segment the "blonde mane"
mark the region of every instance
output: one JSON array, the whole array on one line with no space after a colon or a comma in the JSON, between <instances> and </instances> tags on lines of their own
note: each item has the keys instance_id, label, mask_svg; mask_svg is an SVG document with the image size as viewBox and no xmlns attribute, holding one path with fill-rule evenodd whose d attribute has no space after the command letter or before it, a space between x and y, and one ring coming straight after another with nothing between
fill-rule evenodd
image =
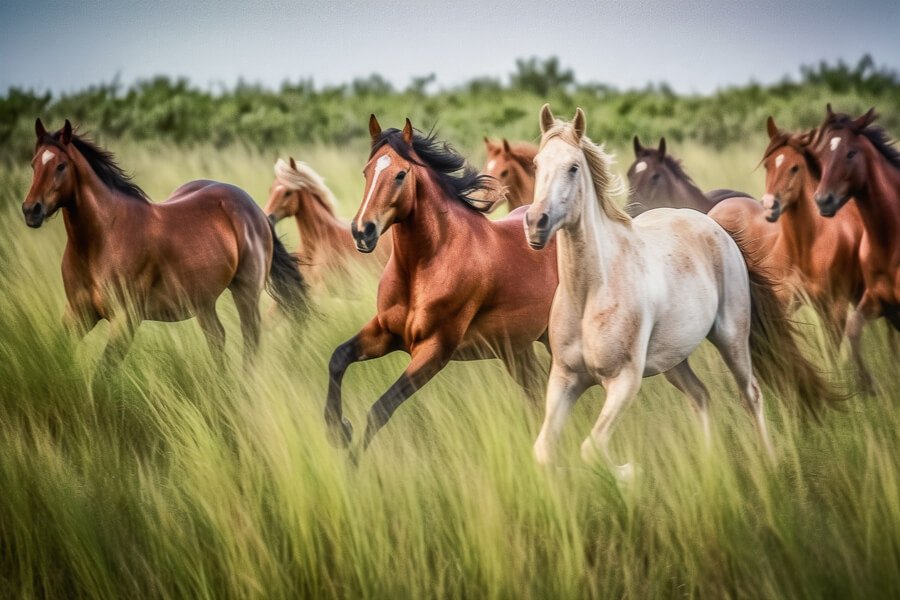
<instances>
[{"instance_id":1,"label":"blonde mane","mask_svg":"<svg viewBox=\"0 0 900 600\"><path fill-rule=\"evenodd\" d=\"M543 134L540 143L540 150L551 139L559 137L564 141L582 150L589 168L600 208L610 218L626 224L631 224L631 217L615 204L610 197L623 193L624 188L622 179L612 171L614 157L604 152L603 145L594 144L586 135L579 140L571 123L557 120L554 126Z\"/></svg>"},{"instance_id":2,"label":"blonde mane","mask_svg":"<svg viewBox=\"0 0 900 600\"><path fill-rule=\"evenodd\" d=\"M278 181L289 188L308 192L320 199L321 203L333 214L335 210L336 201L330 189L326 186L323 178L308 165L300 161L295 161L296 169L291 167L289 163L279 158L274 167L274 172Z\"/></svg>"}]
</instances>

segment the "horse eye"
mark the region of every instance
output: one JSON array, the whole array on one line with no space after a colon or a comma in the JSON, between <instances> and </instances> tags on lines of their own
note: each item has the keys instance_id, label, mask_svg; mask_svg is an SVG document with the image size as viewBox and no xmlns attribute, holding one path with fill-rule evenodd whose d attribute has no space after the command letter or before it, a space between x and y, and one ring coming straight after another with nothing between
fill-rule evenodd
<instances>
[{"instance_id":1,"label":"horse eye","mask_svg":"<svg viewBox=\"0 0 900 600\"><path fill-rule=\"evenodd\" d=\"M56 168L56 172L60 173L65 170L66 164L66 163L60 163Z\"/></svg>"},{"instance_id":2,"label":"horse eye","mask_svg":"<svg viewBox=\"0 0 900 600\"><path fill-rule=\"evenodd\" d=\"M285 198L289 196L291 192L290 191L286 191L285 190L284 195Z\"/></svg>"},{"instance_id":3,"label":"horse eye","mask_svg":"<svg viewBox=\"0 0 900 600\"><path fill-rule=\"evenodd\" d=\"M854 158L857 153L857 151L855 150L850 150L847 154L847 159L851 159Z\"/></svg>"},{"instance_id":4,"label":"horse eye","mask_svg":"<svg viewBox=\"0 0 900 600\"><path fill-rule=\"evenodd\" d=\"M659 179L660 175L659 173L655 173L651 176L651 180L655 181Z\"/></svg>"},{"instance_id":5,"label":"horse eye","mask_svg":"<svg viewBox=\"0 0 900 600\"><path fill-rule=\"evenodd\" d=\"M569 172L570 174L574 174L578 172L579 167L577 164L570 166Z\"/></svg>"},{"instance_id":6,"label":"horse eye","mask_svg":"<svg viewBox=\"0 0 900 600\"><path fill-rule=\"evenodd\" d=\"M792 174L796 174L799 170L799 166L797 165L795 165L791 167L790 172Z\"/></svg>"},{"instance_id":7,"label":"horse eye","mask_svg":"<svg viewBox=\"0 0 900 600\"><path fill-rule=\"evenodd\" d=\"M508 171L509 170L505 169L500 173L500 177L503 178L504 178L508 175Z\"/></svg>"},{"instance_id":8,"label":"horse eye","mask_svg":"<svg viewBox=\"0 0 900 600\"><path fill-rule=\"evenodd\" d=\"M399 182L404 180L406 176L407 172L405 171L400 171L396 176L396 180Z\"/></svg>"}]
</instances>

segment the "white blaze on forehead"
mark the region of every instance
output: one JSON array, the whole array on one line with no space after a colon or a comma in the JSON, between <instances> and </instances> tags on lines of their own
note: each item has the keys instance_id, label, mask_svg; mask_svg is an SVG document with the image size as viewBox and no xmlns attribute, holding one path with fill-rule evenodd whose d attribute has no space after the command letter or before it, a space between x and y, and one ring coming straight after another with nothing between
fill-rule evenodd
<instances>
[{"instance_id":1,"label":"white blaze on forehead","mask_svg":"<svg viewBox=\"0 0 900 600\"><path fill-rule=\"evenodd\" d=\"M784 154L780 154L776 157L775 162L775 168L779 168L784 161Z\"/></svg>"},{"instance_id":2,"label":"white blaze on forehead","mask_svg":"<svg viewBox=\"0 0 900 600\"><path fill-rule=\"evenodd\" d=\"M496 165L496 160L491 160L487 163L486 168L487 171L492 171Z\"/></svg>"},{"instance_id":3,"label":"white blaze on forehead","mask_svg":"<svg viewBox=\"0 0 900 600\"><path fill-rule=\"evenodd\" d=\"M647 169L647 165L645 161L639 161L635 166L635 172L636 174L642 172Z\"/></svg>"},{"instance_id":4,"label":"white blaze on forehead","mask_svg":"<svg viewBox=\"0 0 900 600\"><path fill-rule=\"evenodd\" d=\"M42 165L44 165L48 163L55 155L52 151L48 150L45 150L41 157Z\"/></svg>"},{"instance_id":5,"label":"white blaze on forehead","mask_svg":"<svg viewBox=\"0 0 900 600\"><path fill-rule=\"evenodd\" d=\"M830 143L830 147L831 151L835 151L840 144L842 140L841 136L836 136L831 139Z\"/></svg>"},{"instance_id":6,"label":"white blaze on forehead","mask_svg":"<svg viewBox=\"0 0 900 600\"><path fill-rule=\"evenodd\" d=\"M359 213L359 216L357 220L357 229L362 229L362 218L366 211L368 205L374 192L380 173L386 169L390 165L392 160L390 155L384 153L376 162L371 185L367 194L363 205Z\"/></svg>"}]
</instances>

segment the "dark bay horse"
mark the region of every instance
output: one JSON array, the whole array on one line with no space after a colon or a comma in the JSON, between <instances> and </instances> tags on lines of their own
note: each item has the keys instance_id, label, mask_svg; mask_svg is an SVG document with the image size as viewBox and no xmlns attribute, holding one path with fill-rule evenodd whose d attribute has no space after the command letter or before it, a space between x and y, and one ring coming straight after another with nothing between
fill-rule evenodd
<instances>
[{"instance_id":1,"label":"dark bay horse","mask_svg":"<svg viewBox=\"0 0 900 600\"><path fill-rule=\"evenodd\" d=\"M657 148L644 147L636 135L633 140L635 160L627 172L629 184L629 202L626 208L628 213L634 217L650 209L663 207L680 208L690 208L705 213L718 203L728 198L740 197L751 198L748 194L728 189L718 189L704 193L684 171L679 160L666 152L666 139L662 137Z\"/></svg>"},{"instance_id":2,"label":"dark bay horse","mask_svg":"<svg viewBox=\"0 0 900 600\"><path fill-rule=\"evenodd\" d=\"M819 128L813 150L822 168L821 178L814 194L821 216L832 218L853 198L863 221L866 235L862 248L862 267L866 290L857 309L869 318L885 315L896 328L900 329L900 219L900 153L882 128L873 125L876 115L873 108L856 120L843 113L833 113L830 103L826 110L826 118Z\"/></svg>"},{"instance_id":3,"label":"dark bay horse","mask_svg":"<svg viewBox=\"0 0 900 600\"><path fill-rule=\"evenodd\" d=\"M357 252L351 233L349 222L337 216L335 210L336 203L332 193L320 175L309 166L290 157L289 162L279 159L274 167L275 175L264 211L273 223L285 218L295 217L300 239L297 253L300 260L300 270L306 280L315 286L323 285L331 274L347 275L348 263L357 262L381 271L391 253L391 242L387 240L376 249L372 257Z\"/></svg>"},{"instance_id":4,"label":"dark bay horse","mask_svg":"<svg viewBox=\"0 0 900 600\"><path fill-rule=\"evenodd\" d=\"M38 118L32 184L22 207L26 223L36 229L57 212L62 211L68 238L62 262L63 281L68 302L65 319L68 330L82 336L103 319L110 321L109 340L104 353L103 367L115 366L125 357L137 327L143 320L178 321L196 315L216 360L222 360L226 333L215 311L216 300L226 288L231 290L241 323L246 364L250 363L260 341L259 294L268 281L273 296L288 313L300 318L306 311L305 286L294 259L274 236L272 226L250 196L235 186L204 180L191 182L179 187L165 203L152 204L143 191L124 174L110 153L74 133L68 119L62 129L50 135Z\"/></svg>"},{"instance_id":5,"label":"dark bay horse","mask_svg":"<svg viewBox=\"0 0 900 600\"><path fill-rule=\"evenodd\" d=\"M505 138L499 143L492 141L485 136L484 140L487 152L486 163L482 173L495 178L506 188L506 200L510 210L530 204L533 196L535 167L533 161L537 151L537 145L525 142L518 142L510 144Z\"/></svg>"},{"instance_id":6,"label":"dark bay horse","mask_svg":"<svg viewBox=\"0 0 900 600\"><path fill-rule=\"evenodd\" d=\"M847 323L847 305L859 303L865 287L862 270L860 250L865 236L863 224L856 206L850 205L830 220L819 215L813 196L821 173L818 162L808 146L814 132L794 134L780 130L770 115L767 121L769 140L762 162L766 171L766 192L761 201L768 221L779 223L781 228L777 246L794 268L809 299L821 315L833 341L839 341L842 331L846 332L861 384L864 388L871 389L871 378L863 362L860 345L865 318L857 310Z\"/></svg>"},{"instance_id":7,"label":"dark bay horse","mask_svg":"<svg viewBox=\"0 0 900 600\"><path fill-rule=\"evenodd\" d=\"M414 131L408 119L403 130L391 129L383 131L373 114L368 124L373 146L365 170L366 192L351 228L359 251L372 252L388 228L393 234L393 251L379 284L376 314L355 336L335 349L329 364L329 385L325 415L332 441L345 446L352 440L352 427L342 413L341 382L350 363L378 358L398 349L410 353L411 362L402 375L370 408L363 445L364 450L396 409L451 361L500 357L519 384L537 401L542 392L536 376L539 366L532 343L545 339L550 306L558 282L555 246L540 254L529 249L522 234L524 209L517 209L504 219L492 222L481 213L490 207L471 199L472 192L486 191L493 181L476 173L446 144Z\"/></svg>"}]
</instances>

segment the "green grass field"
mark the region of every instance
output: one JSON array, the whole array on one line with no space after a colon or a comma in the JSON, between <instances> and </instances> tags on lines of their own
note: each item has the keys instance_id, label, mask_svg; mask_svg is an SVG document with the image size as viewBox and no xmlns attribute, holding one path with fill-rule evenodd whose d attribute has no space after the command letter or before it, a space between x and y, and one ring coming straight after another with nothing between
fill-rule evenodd
<instances>
[{"instance_id":1,"label":"green grass field","mask_svg":"<svg viewBox=\"0 0 900 600\"><path fill-rule=\"evenodd\" d=\"M166 598L411 597L571 598L575 597L870 598L896 595L900 589L900 382L884 326L871 327L864 338L867 357L879 381L877 397L854 396L816 425L797 416L796 399L767 394L767 407L779 463L768 466L726 368L707 343L691 362L713 392L714 449L707 453L688 401L660 378L649 379L613 438L616 456L640 465L639 478L623 488L602 468L583 465L577 448L600 411L604 393L597 387L580 401L566 429L556 469L538 468L530 451L543 411L528 407L498 361L453 364L400 409L356 469L326 441L322 416L329 354L373 314L376 279L361 274L335 298L317 298L318 314L302 332L269 317L257 371L247 376L240 367L237 315L227 293L218 306L227 326L230 370L217 370L196 322L142 325L126 364L114 377L93 387L89 379L107 334L103 323L80 344L66 338L59 323L65 302L59 267L66 236L60 217L36 230L25 228L20 209L31 174L26 164L0 173L0 593L12 597L162 597ZM186 180L207 177L238 184L264 203L275 157L242 150L111 142L121 162L157 201ZM760 194L763 174L753 170L764 144L762 139L722 150L669 144L703 188L730 186ZM294 154L324 174L349 217L362 196L364 146L298 148ZM406 366L405 354L351 367L345 380L345 409L360 433L367 408ZM837 385L845 385L845 360L822 348L820 331L807 310L802 312L809 354ZM290 248L297 241L293 222L278 225ZM621 152L620 169L628 166L631 153Z\"/></svg>"}]
</instances>

